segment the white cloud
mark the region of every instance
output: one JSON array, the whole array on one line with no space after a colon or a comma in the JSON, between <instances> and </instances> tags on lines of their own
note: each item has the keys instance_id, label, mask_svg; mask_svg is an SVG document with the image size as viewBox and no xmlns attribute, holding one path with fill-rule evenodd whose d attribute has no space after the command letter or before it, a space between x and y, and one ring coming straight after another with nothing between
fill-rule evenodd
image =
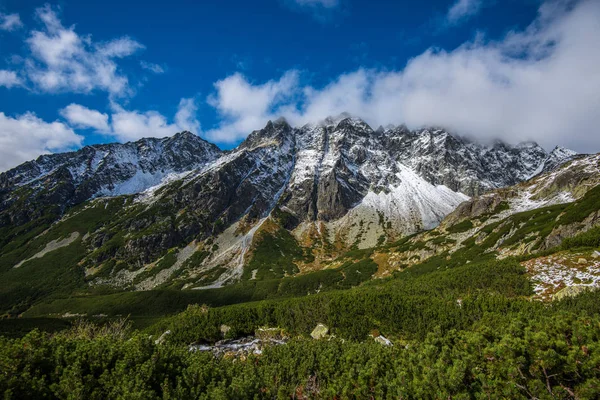
<instances>
[{"instance_id":1,"label":"white cloud","mask_svg":"<svg viewBox=\"0 0 600 400\"><path fill-rule=\"evenodd\" d=\"M235 74L215 83L216 93L208 99L209 104L216 108L223 120L219 128L204 132L207 138L220 142L234 142L244 137L259 124L268 119L273 117L272 110L282 104L286 104L293 99L298 86L298 71L288 71L277 81L269 81L263 84L253 85L240 73Z\"/></svg>"},{"instance_id":2,"label":"white cloud","mask_svg":"<svg viewBox=\"0 0 600 400\"><path fill-rule=\"evenodd\" d=\"M97 52L101 55L106 57L113 58L121 58L129 56L140 50L146 48L143 45L128 37L122 37L118 39L96 45Z\"/></svg>"},{"instance_id":3,"label":"white cloud","mask_svg":"<svg viewBox=\"0 0 600 400\"><path fill-rule=\"evenodd\" d=\"M161 74L165 72L164 68L161 65L144 61L143 60L140 62L140 66L144 69L148 70L156 74Z\"/></svg>"},{"instance_id":4,"label":"white cloud","mask_svg":"<svg viewBox=\"0 0 600 400\"><path fill-rule=\"evenodd\" d=\"M217 92L210 102L225 117L223 123L209 134L209 138L220 141L235 141L277 116L282 115L297 124L347 111L363 118L373 126L406 123L410 126L437 125L486 140L499 137L512 142L532 139L547 147L560 144L582 152L600 151L600 68L600 47L596 46L600 33L600 2L589 0L568 7L564 2L550 2L542 5L537 19L524 31L512 32L500 41L487 41L480 37L450 52L431 49L409 61L403 71L381 71L361 69L341 76L323 88L302 87L297 79L275 81L254 85L237 73L217 83Z\"/></svg>"},{"instance_id":5,"label":"white cloud","mask_svg":"<svg viewBox=\"0 0 600 400\"><path fill-rule=\"evenodd\" d=\"M16 166L25 161L33 159L42 154L57 151L62 151L81 146L83 138L75 133L72 129L60 122L46 122L32 113L26 113L15 118L7 116L0 111L0 172Z\"/></svg>"},{"instance_id":6,"label":"white cloud","mask_svg":"<svg viewBox=\"0 0 600 400\"><path fill-rule=\"evenodd\" d=\"M55 10L47 5L36 10L36 15L43 25L43 29L32 31L26 42L32 54L25 60L25 70L29 79L36 89L45 92L66 92L89 93L95 90L107 91L112 96L123 96L132 93L128 79L119 69L116 60L133 54L145 46L128 37L122 37L107 42L93 43L91 36L82 36L75 32L74 26L66 28L62 24Z\"/></svg>"},{"instance_id":7,"label":"white cloud","mask_svg":"<svg viewBox=\"0 0 600 400\"><path fill-rule=\"evenodd\" d=\"M12 31L17 29L23 26L23 24L20 18L19 14L14 13L12 14L6 14L0 13L0 30L8 31Z\"/></svg>"},{"instance_id":8,"label":"white cloud","mask_svg":"<svg viewBox=\"0 0 600 400\"><path fill-rule=\"evenodd\" d=\"M8 88L9 88L22 85L22 81L21 80L14 71L4 70L0 70L0 86L4 86Z\"/></svg>"},{"instance_id":9,"label":"white cloud","mask_svg":"<svg viewBox=\"0 0 600 400\"><path fill-rule=\"evenodd\" d=\"M121 110L112 115L112 126L113 130L110 134L121 141L132 141L144 137L163 137L172 135L177 129L169 124L163 115L155 111L149 111L145 112Z\"/></svg>"},{"instance_id":10,"label":"white cloud","mask_svg":"<svg viewBox=\"0 0 600 400\"><path fill-rule=\"evenodd\" d=\"M112 125L112 132L109 134L121 141L130 141L139 139L143 137L161 137L172 136L175 132L187 130L198 133L200 129L200 125L196 118L196 112L197 108L193 99L182 99L180 103L173 123L169 123L166 117L155 111L149 111L143 112L118 109L111 115Z\"/></svg>"},{"instance_id":11,"label":"white cloud","mask_svg":"<svg viewBox=\"0 0 600 400\"><path fill-rule=\"evenodd\" d=\"M447 23L452 25L456 24L477 14L481 9L484 0L457 0L449 9L447 13L446 18Z\"/></svg>"},{"instance_id":12,"label":"white cloud","mask_svg":"<svg viewBox=\"0 0 600 400\"><path fill-rule=\"evenodd\" d=\"M186 130L198 133L200 132L200 124L196 118L197 106L193 98L182 98L171 124L164 115L156 111L147 111L127 110L116 104L112 105L113 111L110 115L94 110L78 104L71 104L59 112L71 125L80 128L91 128L102 134L113 137L121 142L132 141L145 137L162 137L171 136L177 132Z\"/></svg>"},{"instance_id":13,"label":"white cloud","mask_svg":"<svg viewBox=\"0 0 600 400\"><path fill-rule=\"evenodd\" d=\"M181 131L185 130L189 131L194 132L199 135L201 127L196 115L198 108L194 99L192 98L181 98L174 120L175 122L175 126Z\"/></svg>"},{"instance_id":14,"label":"white cloud","mask_svg":"<svg viewBox=\"0 0 600 400\"><path fill-rule=\"evenodd\" d=\"M100 132L110 132L110 128L108 122L108 115L95 110L93 110L77 104L70 104L59 112L72 126L80 128L93 128Z\"/></svg>"}]
</instances>

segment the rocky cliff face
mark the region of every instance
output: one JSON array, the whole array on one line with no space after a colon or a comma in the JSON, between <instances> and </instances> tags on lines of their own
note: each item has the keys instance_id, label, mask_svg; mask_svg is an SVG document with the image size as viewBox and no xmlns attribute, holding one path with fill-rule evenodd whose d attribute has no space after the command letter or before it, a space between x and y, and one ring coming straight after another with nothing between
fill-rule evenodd
<instances>
[{"instance_id":1,"label":"rocky cliff face","mask_svg":"<svg viewBox=\"0 0 600 400\"><path fill-rule=\"evenodd\" d=\"M453 190L472 196L482 194L486 191L515 184L534 175L547 157L546 151L535 143L523 143L513 147L505 143L497 142L492 146L484 146L452 134L442 129L426 129L410 131L403 127L392 129L383 133L386 148L391 149L397 156L399 161L408 166L432 184L444 185Z\"/></svg>"},{"instance_id":2,"label":"rocky cliff face","mask_svg":"<svg viewBox=\"0 0 600 400\"><path fill-rule=\"evenodd\" d=\"M469 197L520 182L544 170L549 170L574 157L570 151L556 150L549 154L533 142L512 146L499 142L491 146L483 146L440 129L409 130L404 127L381 128L375 131L362 120L344 115L296 128L281 120L270 122L263 129L252 132L237 148L226 152L188 132L162 139L145 139L132 143L88 146L76 152L43 156L0 175L0 228L5 234L0 249L28 232L37 234L58 220L56 226L77 231L86 251L79 263L95 282L119 283L148 289L169 280L176 271L189 285L199 281L223 284L258 272L243 270L261 246L257 238L278 243L283 271L293 271L284 264L303 257L306 263L322 254L353 248L373 247L390 239L432 228ZM108 220L96 219L82 227L71 222L100 207L110 207L114 215ZM82 207L64 216L65 210L82 203ZM17 262L26 259L16 255Z\"/></svg>"},{"instance_id":3,"label":"rocky cliff face","mask_svg":"<svg viewBox=\"0 0 600 400\"><path fill-rule=\"evenodd\" d=\"M197 175L203 171L210 171L214 180L227 179L228 168L250 168L248 176L236 190L245 189L252 193L252 176L279 168L280 158L292 169L276 171L284 175L286 186L282 193L281 205L291 211L298 220L335 220L343 216L369 193L389 192L401 182L399 175L402 169L407 168L433 186L444 186L454 192L472 196L497 188L513 185L543 171L548 172L576 154L560 147L548 154L535 143L524 143L514 147L500 142L490 147L474 143L441 129L424 129L410 131L404 127L390 127L374 131L362 120L343 115L298 128L292 128L283 120L269 123L264 129L254 132L235 150L224 154L215 146L188 132L183 132L166 139L144 139L131 143L88 146L76 152L40 156L37 160L25 163L0 175L0 211L3 215L3 224L21 224L41 216L41 212L28 207L7 217L5 210L18 201L57 208L58 215L68 207L96 197L136 194L184 175ZM272 154L268 159L255 153L258 148L268 149ZM216 192L222 203L228 201L227 193ZM219 190L229 191L228 182L223 181ZM259 202L253 209L269 209ZM282 182L276 179L270 189ZM275 195L267 189L265 195Z\"/></svg>"},{"instance_id":4,"label":"rocky cliff face","mask_svg":"<svg viewBox=\"0 0 600 400\"><path fill-rule=\"evenodd\" d=\"M542 165L542 169L549 169L549 171L536 175L529 180L510 187L498 189L463 203L447 216L442 225L454 225L462 220L477 218L483 215L492 214L504 202L506 209L500 213L504 217L516 213L535 209L555 204L560 204L572 202L580 198L592 188L600 184L600 155L577 155L568 150L565 157L558 162L555 152L550 153ZM558 151L564 154L563 150Z\"/></svg>"},{"instance_id":5,"label":"rocky cliff face","mask_svg":"<svg viewBox=\"0 0 600 400\"><path fill-rule=\"evenodd\" d=\"M160 139L145 139L124 144L91 145L75 152L44 155L33 161L27 162L0 175L0 226L22 224L43 216L49 209L58 216L69 207L97 197L139 193L169 178L174 178L179 174L201 168L214 161L222 155L221 149L189 132L182 132L168 138Z\"/></svg>"}]
</instances>

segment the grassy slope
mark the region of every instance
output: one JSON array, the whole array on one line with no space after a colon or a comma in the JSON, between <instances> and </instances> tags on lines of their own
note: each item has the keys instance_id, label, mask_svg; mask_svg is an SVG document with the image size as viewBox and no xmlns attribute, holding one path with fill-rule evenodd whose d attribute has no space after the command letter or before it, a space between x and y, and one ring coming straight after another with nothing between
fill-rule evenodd
<instances>
[{"instance_id":1,"label":"grassy slope","mask_svg":"<svg viewBox=\"0 0 600 400\"><path fill-rule=\"evenodd\" d=\"M47 337L35 331L20 339L0 339L0 366L10 374L0 376L0 387L9 398L78 396L88 398L126 397L129 392L148 398L364 398L595 398L600 397L600 372L597 367L600 355L600 290L548 304L528 300L533 288L516 258L498 260L489 249L502 235L492 234L503 226L498 224L489 229L488 236L476 244L474 236L468 239L469 246L408 268L387 279L361 281L363 267L367 273L374 271L371 250L351 252L342 267L292 278L244 282L238 285L212 291L162 291L138 293L118 293L57 300L53 304L37 306L60 309L78 304L100 310L170 313L191 303L212 302L220 307L189 306L184 312L167 318L139 318L132 321L145 332L131 334L83 326ZM220 341L222 323L230 327L227 337L251 335L261 326L278 326L294 337L286 346L267 347L261 355L230 359L187 350L188 343ZM47 331L56 331L68 324L65 320L27 318L0 322L0 334L17 337L40 323ZM600 244L600 230L596 228L564 242L559 251ZM538 233L547 229L553 209L514 216L513 221L533 222ZM313 341L307 336L318 322L327 324L338 340ZM407 238L387 246L386 251L410 251L427 245ZM330 285L329 290L307 296L303 292L314 287L313 279L321 274ZM393 348L379 345L368 336L382 334L394 342ZM162 345L154 344L154 339L168 329L172 332ZM578 207L559 211L568 216ZM343 290L345 280L348 287L358 283L362 285ZM441 244L443 235L431 235Z\"/></svg>"},{"instance_id":2,"label":"grassy slope","mask_svg":"<svg viewBox=\"0 0 600 400\"><path fill-rule=\"evenodd\" d=\"M307 256L286 231L277 226L266 232L245 272L249 275L253 269L259 269L260 280L243 282L222 288L198 291L160 290L145 292L113 292L87 288L84 278L76 266L84 252L79 239L69 246L27 263L17 270L8 268L18 261L36 253L49 240L63 237L76 230L82 234L110 223L111 207L117 209L124 203L122 198L81 210L63 223L54 225L44 236L44 240L37 239L15 249L10 244L2 249L3 254L0 258L0 269L3 278L0 282L0 304L10 304L13 314L24 311L33 305L24 315L30 317L61 315L66 312L86 314L130 315L134 317L158 317L182 311L189 304L207 304L211 306L221 306L270 299L297 297L334 290L347 289L367 282L378 268L372 261L373 251L401 254L426 248L430 245L453 244L449 235L432 232L430 241L423 242L420 235L410 237L373 249L349 252L340 267L289 277L283 277L289 268L293 268L289 260L299 260ZM548 207L513 215L505 220L487 225L465 241L457 251L443 251L395 275L401 279L464 265L468 263L494 260L498 254L492 250L502 240L502 247L516 246L524 241L543 239L559 223L578 223L600 207L600 186L575 203ZM575 247L597 245L597 229L565 242L563 246L544 253ZM269 260L274 252L288 257L275 257L281 267L269 268ZM471 229L471 224L463 223L453 231L461 233Z\"/></svg>"},{"instance_id":3,"label":"grassy slope","mask_svg":"<svg viewBox=\"0 0 600 400\"><path fill-rule=\"evenodd\" d=\"M79 290L87 288L82 268L78 265L88 251L82 244L82 237L87 233L109 224L115 213L122 208L124 200L120 198L99 202L94 202L72 210L69 217L58 223L48 226L44 226L25 234L25 238L18 236L3 246L0 251L0 312L20 313L42 299L47 299L57 296L69 295ZM69 245L50 252L40 258L31 259L18 268L12 268L21 261L30 258L41 250L51 241L67 237L74 232L79 232L79 238ZM31 232L37 232L33 238Z\"/></svg>"}]
</instances>

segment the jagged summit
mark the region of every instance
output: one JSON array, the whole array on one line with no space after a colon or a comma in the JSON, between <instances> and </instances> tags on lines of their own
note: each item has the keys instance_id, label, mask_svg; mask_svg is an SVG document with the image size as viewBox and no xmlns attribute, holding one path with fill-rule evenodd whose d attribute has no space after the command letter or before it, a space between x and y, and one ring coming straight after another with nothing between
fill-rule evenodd
<instances>
[{"instance_id":1,"label":"jagged summit","mask_svg":"<svg viewBox=\"0 0 600 400\"><path fill-rule=\"evenodd\" d=\"M170 136L171 140L186 140L195 139L197 138L203 140L197 135L189 131L183 131L177 133L171 137Z\"/></svg>"},{"instance_id":2,"label":"jagged summit","mask_svg":"<svg viewBox=\"0 0 600 400\"><path fill-rule=\"evenodd\" d=\"M360 119L358 118L353 116L349 113L347 112L343 112L336 116L329 116L322 120L317 123L318 125L329 126L335 126L339 124L342 120L355 118L356 119Z\"/></svg>"},{"instance_id":3,"label":"jagged summit","mask_svg":"<svg viewBox=\"0 0 600 400\"><path fill-rule=\"evenodd\" d=\"M149 265L149 270L169 251L188 252L201 247L207 250L206 257L195 269L190 269L188 278L213 271L212 287L241 279L255 244L255 234L262 238L270 232L286 238L284 242L298 241L322 250L334 246L340 250L375 246L388 238L397 238L437 226L443 218L471 197L521 182L545 170L556 168L573 157L573 152L559 148L549 154L534 142L515 146L499 142L492 146L480 144L438 127L427 127L411 130L404 125L382 128L376 132L362 119L344 114L319 123L293 127L284 119L269 121L264 128L254 131L236 148L224 152L188 130L163 139L148 138L128 143L87 146L75 152L42 156L0 175L0 228L21 229L38 224L59 221L72 206L84 204L83 209L111 204L116 215L114 224L89 232L84 263L92 269L99 265L136 272L105 271L107 277L93 277L97 283L134 284L141 289L154 287L162 282L158 276L147 281L135 277Z\"/></svg>"},{"instance_id":4,"label":"jagged summit","mask_svg":"<svg viewBox=\"0 0 600 400\"><path fill-rule=\"evenodd\" d=\"M253 131L248 136L238 147L238 149L248 149L270 144L275 141L279 142L287 138L289 139L293 134L293 129L284 118L279 118L273 122L269 120L263 129Z\"/></svg>"},{"instance_id":5,"label":"jagged summit","mask_svg":"<svg viewBox=\"0 0 600 400\"><path fill-rule=\"evenodd\" d=\"M514 147L522 149L534 148L539 147L538 143L534 141L524 141L519 143Z\"/></svg>"},{"instance_id":6,"label":"jagged summit","mask_svg":"<svg viewBox=\"0 0 600 400\"><path fill-rule=\"evenodd\" d=\"M277 204L288 210L296 222L321 220L333 221L345 216L372 194L393 193L400 187L404 187L416 201L406 212L410 219L398 225L398 229L408 232L420 228L424 220L437 221L463 197L477 195L496 188L512 185L538 173L554 168L573 156L573 152L560 148L548 154L534 142L512 146L500 141L489 147L465 139L442 128L433 127L410 130L404 125L379 128L377 133L363 120L346 113L324 119L319 123L293 127L283 118L268 122L262 129L254 131L235 149L225 152L191 132L184 131L163 139L149 138L123 144L106 144L87 146L75 152L39 156L37 160L25 163L0 175L0 211L6 223L31 220L40 214L40 205L52 205L58 208L58 215L70 206L98 197L141 193L152 187L186 176L196 176L196 180L208 179L203 190L215 190L211 202L230 223L245 215L264 216ZM434 188L442 187L455 194L449 197L429 191L431 197L422 198L418 185L404 186L408 181L419 181ZM29 199L28 205L17 211L7 212L24 196ZM398 204L401 198L395 197L384 201Z\"/></svg>"},{"instance_id":7,"label":"jagged summit","mask_svg":"<svg viewBox=\"0 0 600 400\"><path fill-rule=\"evenodd\" d=\"M541 173L548 172L569 161L575 159L578 155L578 153L572 150L565 148L561 146L556 146L547 156L547 157L544 161L543 165L539 171Z\"/></svg>"},{"instance_id":8,"label":"jagged summit","mask_svg":"<svg viewBox=\"0 0 600 400\"><path fill-rule=\"evenodd\" d=\"M554 156L558 158L567 158L575 156L578 154L577 152L567 148L560 146L557 145L550 153L549 155Z\"/></svg>"},{"instance_id":9,"label":"jagged summit","mask_svg":"<svg viewBox=\"0 0 600 400\"><path fill-rule=\"evenodd\" d=\"M289 125L289 124L286 118L282 116L275 120L271 122L272 121L268 121L270 122L274 125Z\"/></svg>"}]
</instances>

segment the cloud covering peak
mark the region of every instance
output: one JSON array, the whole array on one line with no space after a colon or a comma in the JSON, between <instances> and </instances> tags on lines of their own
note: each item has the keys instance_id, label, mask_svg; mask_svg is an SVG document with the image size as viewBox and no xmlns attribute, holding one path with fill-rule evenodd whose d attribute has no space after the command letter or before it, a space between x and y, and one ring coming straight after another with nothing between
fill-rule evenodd
<instances>
[{"instance_id":1,"label":"cloud covering peak","mask_svg":"<svg viewBox=\"0 0 600 400\"><path fill-rule=\"evenodd\" d=\"M582 152L600 149L600 135L595 133L600 125L600 48L596 43L600 33L600 1L581 1L573 6L564 2L547 2L541 6L536 20L523 31L511 31L500 41L489 41L480 35L450 52L432 48L410 60L402 71L385 71L363 68L341 75L323 87L317 88L301 84L297 71L289 71L278 80L255 84L238 73L217 82L215 95L210 97L210 102L225 118L217 128L208 132L208 138L225 142L235 142L266 122L281 115L297 124L317 120L346 111L362 118L374 126L405 123L409 126L438 125L485 140L500 138L510 142L534 140L549 148L559 143Z\"/></svg>"}]
</instances>

